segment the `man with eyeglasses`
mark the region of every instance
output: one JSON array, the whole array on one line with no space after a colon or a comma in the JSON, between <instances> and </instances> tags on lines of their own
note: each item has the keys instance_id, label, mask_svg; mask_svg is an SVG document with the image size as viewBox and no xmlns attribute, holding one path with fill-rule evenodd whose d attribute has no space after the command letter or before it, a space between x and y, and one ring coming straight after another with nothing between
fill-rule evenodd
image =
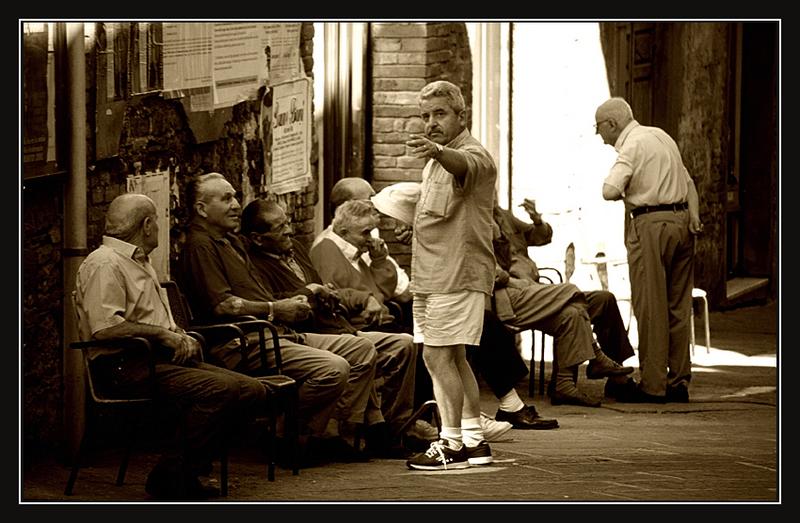
<instances>
[{"instance_id":1,"label":"man with eyeglasses","mask_svg":"<svg viewBox=\"0 0 800 523\"><path fill-rule=\"evenodd\" d=\"M240 224L241 208L231 183L220 173L209 173L195 177L190 183L187 196L192 212L192 219L181 254L181 286L198 322L213 323L232 316L250 315L265 318L276 325L281 339L282 371L299 383L299 414L301 422L301 465L313 465L328 460L344 462L365 461L369 458L354 447L355 428L364 418L374 379L377 356L374 346L369 340L346 334L332 335L297 331L291 325L306 318L312 312L306 296L300 295L277 300L254 275L255 271L243 242L235 233ZM219 365L253 375L262 372L257 339L249 340L250 351L244 358L230 343L214 347L209 353ZM268 365L274 365L274 353L267 351ZM267 342L270 346L273 340L267 335Z\"/></svg>"},{"instance_id":2,"label":"man with eyeglasses","mask_svg":"<svg viewBox=\"0 0 800 523\"><path fill-rule=\"evenodd\" d=\"M247 205L242 213L241 233L249 243L248 252L258 275L264 285L279 299L300 295L306 296L312 308L309 318L293 325L297 330L330 334L350 334L367 339L374 344L377 352L376 379L367 408L365 423L367 449L374 457L404 457L405 452L401 444L404 435L418 439L436 439L436 429L418 420L410 432L401 435L400 430L411 417L417 357L417 349L410 334L386 332L380 328L379 318L384 309L379 289L361 289L348 286L333 288L324 284L319 272L313 266L307 247L294 237L286 212L277 202L257 198ZM375 224L370 219L366 224L366 237L371 238L369 232ZM327 261L336 265L336 253ZM379 326L373 329L368 327L374 322Z\"/></svg>"},{"instance_id":3,"label":"man with eyeglasses","mask_svg":"<svg viewBox=\"0 0 800 523\"><path fill-rule=\"evenodd\" d=\"M617 397L618 401L663 403L669 401L688 402L691 371L689 346L693 280L695 235L702 231L696 187L683 162L677 144L666 132L656 127L640 125L634 118L631 108L623 98L613 97L601 104L595 112L596 130L605 143L614 147L619 154L603 184L602 195L605 200L623 200L631 216L626 225L625 241L628 254L633 308L638 324L640 383L629 394Z\"/></svg>"}]
</instances>

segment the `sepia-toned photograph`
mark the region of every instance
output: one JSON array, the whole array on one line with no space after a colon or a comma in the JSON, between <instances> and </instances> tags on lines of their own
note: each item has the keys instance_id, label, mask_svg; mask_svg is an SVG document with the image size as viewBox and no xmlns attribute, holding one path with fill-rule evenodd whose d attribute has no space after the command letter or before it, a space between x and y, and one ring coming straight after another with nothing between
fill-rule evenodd
<instances>
[{"instance_id":1,"label":"sepia-toned photograph","mask_svg":"<svg viewBox=\"0 0 800 523\"><path fill-rule=\"evenodd\" d=\"M747 505L768 508L782 504L780 352L781 19L571 20L69 20L19 19L19 186L18 505L269 505L526 506Z\"/></svg>"}]
</instances>

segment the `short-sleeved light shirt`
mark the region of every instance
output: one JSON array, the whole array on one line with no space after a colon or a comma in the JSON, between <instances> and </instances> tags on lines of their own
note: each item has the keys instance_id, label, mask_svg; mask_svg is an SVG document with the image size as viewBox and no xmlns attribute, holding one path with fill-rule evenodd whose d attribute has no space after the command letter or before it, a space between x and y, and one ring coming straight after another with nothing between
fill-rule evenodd
<instances>
[{"instance_id":1,"label":"short-sleeved light shirt","mask_svg":"<svg viewBox=\"0 0 800 523\"><path fill-rule=\"evenodd\" d=\"M431 159L424 168L420 197L416 207L412 245L411 288L413 293L448 293L469 290L491 295L494 282L495 260L492 245L493 202L495 193L496 167L488 151L465 129L446 146L462 154L467 164L467 172L461 185L438 161Z\"/></svg>"},{"instance_id":2,"label":"short-sleeved light shirt","mask_svg":"<svg viewBox=\"0 0 800 523\"><path fill-rule=\"evenodd\" d=\"M634 120L627 125L616 141L615 148L619 154L604 182L620 190L624 200L630 207L650 206L664 204L682 203L687 201L691 179L683 163L677 144L667 133L657 127L643 126Z\"/></svg>"},{"instance_id":3,"label":"short-sleeved light shirt","mask_svg":"<svg viewBox=\"0 0 800 523\"><path fill-rule=\"evenodd\" d=\"M100 247L88 255L78 269L76 281L76 302L79 314L79 327L81 339L88 340L97 332L120 324L126 321L162 327L176 332L177 328L172 316L166 292L160 285L157 274L148 260L143 265L132 258L137 246L115 238L104 236Z\"/></svg>"}]
</instances>

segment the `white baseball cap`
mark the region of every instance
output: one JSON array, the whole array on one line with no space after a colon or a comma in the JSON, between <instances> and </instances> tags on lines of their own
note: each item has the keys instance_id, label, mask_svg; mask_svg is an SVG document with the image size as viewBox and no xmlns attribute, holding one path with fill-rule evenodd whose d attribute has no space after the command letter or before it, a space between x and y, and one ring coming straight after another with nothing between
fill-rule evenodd
<instances>
[{"instance_id":1,"label":"white baseball cap","mask_svg":"<svg viewBox=\"0 0 800 523\"><path fill-rule=\"evenodd\" d=\"M413 225L416 204L419 199L421 190L421 184L416 182L399 182L386 187L381 190L370 198L374 205L378 211L391 217L408 225Z\"/></svg>"}]
</instances>

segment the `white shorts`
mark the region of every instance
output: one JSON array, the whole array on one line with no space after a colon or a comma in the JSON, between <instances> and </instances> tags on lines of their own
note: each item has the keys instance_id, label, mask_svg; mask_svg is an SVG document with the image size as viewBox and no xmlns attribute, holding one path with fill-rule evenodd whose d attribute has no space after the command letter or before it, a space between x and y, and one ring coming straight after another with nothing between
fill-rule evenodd
<instances>
[{"instance_id":1,"label":"white shorts","mask_svg":"<svg viewBox=\"0 0 800 523\"><path fill-rule=\"evenodd\" d=\"M483 326L485 294L475 291L461 291L453 293L414 294L413 309L414 343L424 343L428 346L448 346L461 344L470 345L479 345Z\"/></svg>"}]
</instances>

